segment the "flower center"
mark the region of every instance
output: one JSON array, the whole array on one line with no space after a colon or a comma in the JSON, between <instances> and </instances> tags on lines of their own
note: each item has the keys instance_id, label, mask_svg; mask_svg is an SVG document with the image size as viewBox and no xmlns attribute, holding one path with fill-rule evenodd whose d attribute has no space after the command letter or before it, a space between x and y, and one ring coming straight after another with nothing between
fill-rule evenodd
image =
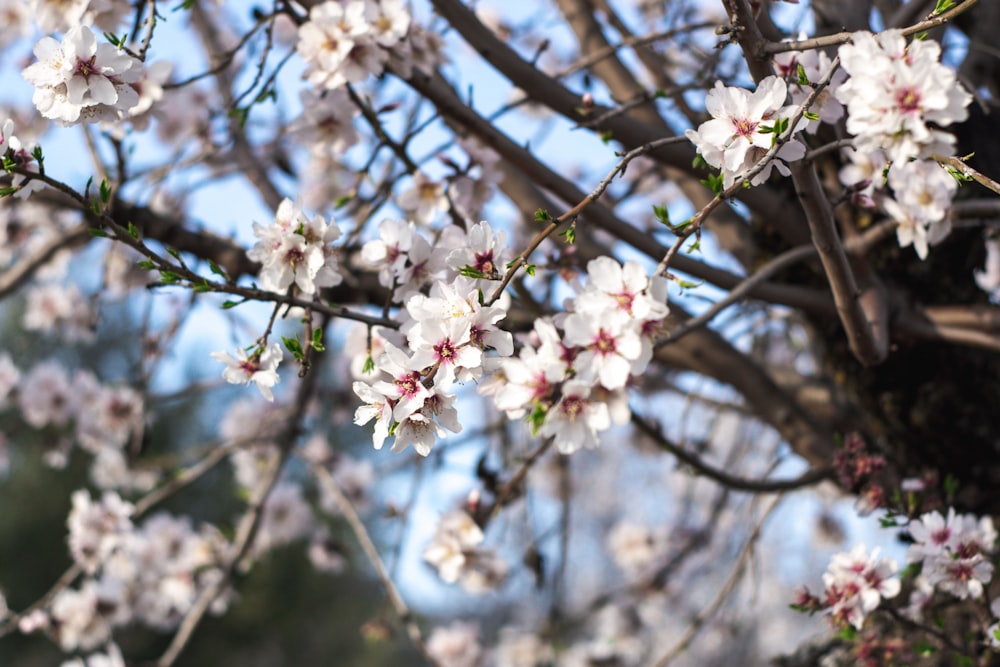
<instances>
[{"instance_id":1,"label":"flower center","mask_svg":"<svg viewBox=\"0 0 1000 667\"><path fill-rule=\"evenodd\" d=\"M748 138L753 135L756 131L758 124L757 122L746 119L733 119L733 125L737 134L744 137Z\"/></svg>"},{"instance_id":2,"label":"flower center","mask_svg":"<svg viewBox=\"0 0 1000 667\"><path fill-rule=\"evenodd\" d=\"M911 88L904 88L897 93L896 100L898 108L905 112L910 113L915 112L920 110L920 97L919 92Z\"/></svg>"}]
</instances>

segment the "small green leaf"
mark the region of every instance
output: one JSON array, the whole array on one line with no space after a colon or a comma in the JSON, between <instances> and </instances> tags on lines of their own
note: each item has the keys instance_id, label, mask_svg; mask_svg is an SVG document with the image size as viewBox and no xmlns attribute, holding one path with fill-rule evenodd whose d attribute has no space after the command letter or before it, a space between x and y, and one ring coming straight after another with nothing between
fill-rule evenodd
<instances>
[{"instance_id":1,"label":"small green leaf","mask_svg":"<svg viewBox=\"0 0 1000 667\"><path fill-rule=\"evenodd\" d=\"M195 292L202 293L212 291L212 288L210 284L205 282L194 285L191 289Z\"/></svg>"},{"instance_id":2,"label":"small green leaf","mask_svg":"<svg viewBox=\"0 0 1000 667\"><path fill-rule=\"evenodd\" d=\"M692 163L692 168L697 169L708 169L710 166L700 153L693 158Z\"/></svg>"},{"instance_id":3,"label":"small green leaf","mask_svg":"<svg viewBox=\"0 0 1000 667\"><path fill-rule=\"evenodd\" d=\"M227 300L222 304L221 309L230 309L235 307L241 304L242 302L233 301L231 300Z\"/></svg>"},{"instance_id":4,"label":"small green leaf","mask_svg":"<svg viewBox=\"0 0 1000 667\"><path fill-rule=\"evenodd\" d=\"M375 369L375 364L373 358L369 355L366 359L363 366L363 374L367 375L373 373Z\"/></svg>"},{"instance_id":5,"label":"small green leaf","mask_svg":"<svg viewBox=\"0 0 1000 667\"><path fill-rule=\"evenodd\" d=\"M94 237L105 238L109 235L102 229L96 228L90 228L88 231L91 236Z\"/></svg>"},{"instance_id":6,"label":"small green leaf","mask_svg":"<svg viewBox=\"0 0 1000 667\"><path fill-rule=\"evenodd\" d=\"M525 267L525 272L530 276L534 277L536 273L536 265L532 264L527 264Z\"/></svg>"},{"instance_id":7,"label":"small green leaf","mask_svg":"<svg viewBox=\"0 0 1000 667\"><path fill-rule=\"evenodd\" d=\"M167 248L166 251L168 254L179 261L181 260L180 254L179 253L176 249L172 248Z\"/></svg>"},{"instance_id":8,"label":"small green leaf","mask_svg":"<svg viewBox=\"0 0 1000 667\"><path fill-rule=\"evenodd\" d=\"M532 411L529 415L526 420L531 427L533 436L537 434L543 424L547 411L547 409L540 403L536 402Z\"/></svg>"},{"instance_id":9,"label":"small green leaf","mask_svg":"<svg viewBox=\"0 0 1000 667\"><path fill-rule=\"evenodd\" d=\"M460 268L459 271L460 275L476 279L485 279L487 276L480 271L472 267L467 265Z\"/></svg>"},{"instance_id":10,"label":"small green leaf","mask_svg":"<svg viewBox=\"0 0 1000 667\"><path fill-rule=\"evenodd\" d=\"M160 270L160 277L163 282L167 284L173 284L178 283L181 279L179 275L174 272L167 270Z\"/></svg>"},{"instance_id":11,"label":"small green leaf","mask_svg":"<svg viewBox=\"0 0 1000 667\"><path fill-rule=\"evenodd\" d=\"M695 282L679 279L677 284L683 289L691 289L699 287L704 284L704 281Z\"/></svg>"},{"instance_id":12,"label":"small green leaf","mask_svg":"<svg viewBox=\"0 0 1000 667\"><path fill-rule=\"evenodd\" d=\"M846 641L854 641L857 636L857 630L852 626L847 626L841 627L837 634L837 637Z\"/></svg>"},{"instance_id":13,"label":"small green leaf","mask_svg":"<svg viewBox=\"0 0 1000 667\"><path fill-rule=\"evenodd\" d=\"M213 260L209 260L209 268L212 273L221 277L226 281L229 282L228 276Z\"/></svg>"},{"instance_id":14,"label":"small green leaf","mask_svg":"<svg viewBox=\"0 0 1000 667\"><path fill-rule=\"evenodd\" d=\"M808 77L803 66L802 66L800 62L797 66L797 81L798 85L803 86L811 85L810 84Z\"/></svg>"},{"instance_id":15,"label":"small green leaf","mask_svg":"<svg viewBox=\"0 0 1000 667\"><path fill-rule=\"evenodd\" d=\"M142 260L136 263L138 267L144 270L155 270L155 266L153 262L148 260Z\"/></svg>"},{"instance_id":16,"label":"small green leaf","mask_svg":"<svg viewBox=\"0 0 1000 667\"><path fill-rule=\"evenodd\" d=\"M288 337L282 336L282 341L289 352L293 355L296 360L303 361L305 356L300 343L297 338Z\"/></svg>"},{"instance_id":17,"label":"small green leaf","mask_svg":"<svg viewBox=\"0 0 1000 667\"><path fill-rule=\"evenodd\" d=\"M721 174L712 173L706 178L700 180L700 183L704 185L717 195L722 193L724 190L724 181Z\"/></svg>"},{"instance_id":18,"label":"small green leaf","mask_svg":"<svg viewBox=\"0 0 1000 667\"><path fill-rule=\"evenodd\" d=\"M106 178L102 180L99 187L99 194L102 202L107 203L110 201L112 189Z\"/></svg>"},{"instance_id":19,"label":"small green leaf","mask_svg":"<svg viewBox=\"0 0 1000 667\"><path fill-rule=\"evenodd\" d=\"M338 210L342 208L348 204L354 198L354 194L350 194L339 197L335 200L334 205L334 209Z\"/></svg>"},{"instance_id":20,"label":"small green leaf","mask_svg":"<svg viewBox=\"0 0 1000 667\"><path fill-rule=\"evenodd\" d=\"M559 235L565 238L566 243L571 244L575 243L575 227L571 226Z\"/></svg>"},{"instance_id":21,"label":"small green leaf","mask_svg":"<svg viewBox=\"0 0 1000 667\"><path fill-rule=\"evenodd\" d=\"M959 482L957 478L952 474L948 474L943 481L943 488L945 492L946 498L950 499L954 497L958 490Z\"/></svg>"},{"instance_id":22,"label":"small green leaf","mask_svg":"<svg viewBox=\"0 0 1000 667\"><path fill-rule=\"evenodd\" d=\"M42 153L42 149L40 145L36 145L32 150L32 157L40 164L44 162L44 158Z\"/></svg>"},{"instance_id":23,"label":"small green leaf","mask_svg":"<svg viewBox=\"0 0 1000 667\"><path fill-rule=\"evenodd\" d=\"M955 6L956 3L952 0L938 0L935 8L933 12L932 11L932 16L936 16L941 14Z\"/></svg>"},{"instance_id":24,"label":"small green leaf","mask_svg":"<svg viewBox=\"0 0 1000 667\"><path fill-rule=\"evenodd\" d=\"M323 333L322 329L314 329L311 344L312 347L319 352L325 351L325 346L323 343Z\"/></svg>"},{"instance_id":25,"label":"small green leaf","mask_svg":"<svg viewBox=\"0 0 1000 667\"><path fill-rule=\"evenodd\" d=\"M806 118L811 121L818 121L820 118L819 114L812 111L806 110L803 115Z\"/></svg>"},{"instance_id":26,"label":"small green leaf","mask_svg":"<svg viewBox=\"0 0 1000 667\"><path fill-rule=\"evenodd\" d=\"M0 198L9 196L14 194L20 189L17 187L7 187L5 188L0 188Z\"/></svg>"},{"instance_id":27,"label":"small green leaf","mask_svg":"<svg viewBox=\"0 0 1000 667\"><path fill-rule=\"evenodd\" d=\"M613 135L612 131L608 130L600 131L598 135L602 142L606 145L610 143L613 139Z\"/></svg>"},{"instance_id":28,"label":"small green leaf","mask_svg":"<svg viewBox=\"0 0 1000 667\"><path fill-rule=\"evenodd\" d=\"M129 221L127 225L127 230L130 236L134 239L139 240L139 232L136 226L130 221Z\"/></svg>"},{"instance_id":29,"label":"small green leaf","mask_svg":"<svg viewBox=\"0 0 1000 667\"><path fill-rule=\"evenodd\" d=\"M534 220L537 222L548 222L552 219L550 215L547 210L543 209L538 209L534 214Z\"/></svg>"},{"instance_id":30,"label":"small green leaf","mask_svg":"<svg viewBox=\"0 0 1000 667\"><path fill-rule=\"evenodd\" d=\"M652 206L655 217L661 223L669 228L674 229L671 225L668 207L665 203L664 205L654 205Z\"/></svg>"}]
</instances>

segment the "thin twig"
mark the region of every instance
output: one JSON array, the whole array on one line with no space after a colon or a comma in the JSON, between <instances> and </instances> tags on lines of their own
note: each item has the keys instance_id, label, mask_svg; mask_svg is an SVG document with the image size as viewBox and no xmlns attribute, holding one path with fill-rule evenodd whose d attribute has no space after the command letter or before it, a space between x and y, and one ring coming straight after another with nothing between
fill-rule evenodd
<instances>
[{"instance_id":1,"label":"thin twig","mask_svg":"<svg viewBox=\"0 0 1000 667\"><path fill-rule=\"evenodd\" d=\"M340 511L369 561L374 568L394 610L405 627L410 640L427 661L436 667L442 667L441 663L429 653L420 629L413 617L412 613L393 582L367 530L351 502L339 488L329 471L324 466L312 465L311 469L326 493L334 499Z\"/></svg>"},{"instance_id":2,"label":"thin twig","mask_svg":"<svg viewBox=\"0 0 1000 667\"><path fill-rule=\"evenodd\" d=\"M853 35L850 31L803 40L784 42L769 42L765 47L765 51L770 54L774 54L791 51L803 51L835 46L849 42ZM917 23L909 27L901 29L902 35L907 36L930 30L944 24L978 4L979 0L968 0L935 17Z\"/></svg>"},{"instance_id":3,"label":"thin twig","mask_svg":"<svg viewBox=\"0 0 1000 667\"><path fill-rule=\"evenodd\" d=\"M779 496L772 500L771 504L764 512L737 558L737 562L729 576L712 601L697 615L683 635L661 658L654 663L654 667L666 667L687 648L707 621L714 615L732 592L739 580L750 556L759 537L762 527L783 498Z\"/></svg>"}]
</instances>

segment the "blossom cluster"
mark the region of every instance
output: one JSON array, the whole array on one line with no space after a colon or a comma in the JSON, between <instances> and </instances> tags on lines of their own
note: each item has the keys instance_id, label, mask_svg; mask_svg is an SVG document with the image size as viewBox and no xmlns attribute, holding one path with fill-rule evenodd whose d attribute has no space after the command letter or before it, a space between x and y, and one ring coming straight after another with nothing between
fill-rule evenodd
<instances>
[{"instance_id":1,"label":"blossom cluster","mask_svg":"<svg viewBox=\"0 0 1000 667\"><path fill-rule=\"evenodd\" d=\"M554 436L554 443L561 453L570 453L582 447L591 448L598 446L598 434L616 423L624 423L630 415L625 389L630 377L641 375L652 358L653 341L662 320L668 314L666 280L657 276L650 277L640 263L629 261L623 265L609 257L598 257L587 264L587 283L569 305L565 315L555 319L538 319L533 332L516 357L502 360L493 383L481 385L480 392L493 394L495 405L513 419L527 417L540 436Z\"/></svg>"},{"instance_id":2,"label":"blossom cluster","mask_svg":"<svg viewBox=\"0 0 1000 667\"><path fill-rule=\"evenodd\" d=\"M462 510L456 510L443 516L439 522L433 540L424 548L423 559L436 568L441 579L447 583L459 583L467 591L477 593L494 589L506 576L508 566L491 550L480 547L485 538L482 530L468 513Z\"/></svg>"},{"instance_id":3,"label":"blossom cluster","mask_svg":"<svg viewBox=\"0 0 1000 667\"><path fill-rule=\"evenodd\" d=\"M855 138L855 148L864 153L880 150L894 163L902 163L914 158L926 158L933 154L952 155L955 136L936 128L965 120L971 95L958 84L955 71L939 63L941 53L940 44L932 40L915 40L908 43L900 30L886 30L876 35L863 31L854 33L850 42L841 46L838 51L842 65L850 78L836 89L836 98L847 107L847 129Z\"/></svg>"},{"instance_id":4,"label":"blossom cluster","mask_svg":"<svg viewBox=\"0 0 1000 667\"><path fill-rule=\"evenodd\" d=\"M834 94L848 110L847 130L855 136L854 149L846 152L849 164L841 170L840 180L852 190L857 203L868 206L880 205L897 223L897 239L901 247L913 246L921 260L927 258L929 247L943 240L951 230L948 210L957 190L955 178L930 158L936 154L948 156L954 153L955 136L939 128L965 120L971 96L957 82L955 72L940 63L940 45L930 40L916 40L908 44L899 30L889 30L876 35L865 32L854 33L851 43L840 46L839 52L844 68L851 76Z\"/></svg>"},{"instance_id":5,"label":"blossom cluster","mask_svg":"<svg viewBox=\"0 0 1000 667\"><path fill-rule=\"evenodd\" d=\"M314 5L310 10L309 18L299 29L297 48L299 54L307 65L306 75L310 83L317 88L336 89L348 83L357 83L372 75L379 74L389 61L391 49L401 42L406 35L410 25L410 14L402 0L347 0L343 2L329 1Z\"/></svg>"},{"instance_id":6,"label":"blossom cluster","mask_svg":"<svg viewBox=\"0 0 1000 667\"><path fill-rule=\"evenodd\" d=\"M51 465L61 467L67 463L73 443L93 456L90 473L95 484L104 489L146 488L155 481L149 474L130 469L125 449L134 435L141 432L143 425L143 402L140 394L130 386L102 384L90 371L79 370L72 374L59 362L53 359L41 361L26 371L19 370L8 354L0 354L0 409L9 404L16 404L26 424L35 429L49 428L57 436L52 447L46 452L46 460Z\"/></svg>"},{"instance_id":7,"label":"blossom cluster","mask_svg":"<svg viewBox=\"0 0 1000 667\"><path fill-rule=\"evenodd\" d=\"M276 211L274 223L266 226L254 222L253 231L259 240L247 254L250 259L261 263L262 267L259 275L261 287L266 290L283 293L294 284L301 294L312 296L321 288L338 285L343 279L338 270L338 262L331 243L340 237L341 231L335 222L328 222L320 215L310 219L290 200L285 198Z\"/></svg>"},{"instance_id":8,"label":"blossom cluster","mask_svg":"<svg viewBox=\"0 0 1000 667\"><path fill-rule=\"evenodd\" d=\"M778 137L779 121L789 120L797 107L785 104L788 93L786 81L778 76L769 76L759 82L755 91L751 92L737 87L728 87L719 82L707 94L705 104L712 119L701 124L697 130L688 129L685 136L695 144L698 152L708 164L721 170L724 187L728 188L738 179L748 174L772 147ZM759 185L767 180L773 166L786 177L790 173L782 161L795 161L805 156L805 147L797 140L789 138L777 151L775 160L769 161L750 181L750 185ZM803 128L800 123L791 129L793 134Z\"/></svg>"},{"instance_id":9,"label":"blossom cluster","mask_svg":"<svg viewBox=\"0 0 1000 667\"><path fill-rule=\"evenodd\" d=\"M952 507L946 517L934 510L909 523L908 530L914 542L907 550L908 562L921 564L920 575L924 585L918 587L918 593L927 588L940 590L961 599L982 597L985 585L991 580L994 568L991 559L996 543L997 535L990 517L979 518L969 514L957 514Z\"/></svg>"},{"instance_id":10,"label":"blossom cluster","mask_svg":"<svg viewBox=\"0 0 1000 667\"><path fill-rule=\"evenodd\" d=\"M24 79L35 86L32 101L44 117L56 120L66 126L82 121L93 122L115 120L125 116L131 108L139 104L139 94L136 85L144 76L144 67L141 61L109 44L98 44L96 35L89 26L81 25L68 29L61 42L51 37L43 37L35 46L34 52L38 61L28 66L23 72Z\"/></svg>"},{"instance_id":11,"label":"blossom cluster","mask_svg":"<svg viewBox=\"0 0 1000 667\"><path fill-rule=\"evenodd\" d=\"M824 606L836 624L848 624L860 630L868 615L878 607L883 599L889 599L898 595L901 587L900 580L896 577L897 565L895 560L880 558L878 547L869 554L864 544L858 544L848 553L838 553L832 557L828 570L823 576L824 588Z\"/></svg>"},{"instance_id":12,"label":"blossom cluster","mask_svg":"<svg viewBox=\"0 0 1000 667\"><path fill-rule=\"evenodd\" d=\"M201 590L222 575L218 564L227 544L217 531L207 526L195 529L188 520L161 513L151 516L138 527L130 520L134 508L112 492L106 492L98 503L84 490L73 495L73 508L68 519L70 549L74 559L88 574L78 587L61 589L46 607L21 621L22 632L43 630L52 634L65 651L92 650L109 641L113 629L136 621L162 630L174 628L195 602Z\"/></svg>"},{"instance_id":13,"label":"blossom cluster","mask_svg":"<svg viewBox=\"0 0 1000 667\"><path fill-rule=\"evenodd\" d=\"M384 332L379 355L370 352L372 376L353 384L354 392L367 404L358 408L354 421L360 425L375 419L373 443L379 449L389 435L395 436L393 451L400 451L412 444L418 453L427 456L437 437L462 429L454 404L456 396L449 392L453 384L482 378L488 350L505 357L513 352L512 336L496 326L507 314L501 304L485 305L480 295L501 276L497 268L502 265L505 233L495 233L486 221L473 226L468 233L451 227L434 248L411 224L386 220L380 227L380 239L367 243L362 252L363 259L381 265L380 278L385 285L396 285L395 299L406 297L399 333ZM429 283L427 295L420 290Z\"/></svg>"}]
</instances>

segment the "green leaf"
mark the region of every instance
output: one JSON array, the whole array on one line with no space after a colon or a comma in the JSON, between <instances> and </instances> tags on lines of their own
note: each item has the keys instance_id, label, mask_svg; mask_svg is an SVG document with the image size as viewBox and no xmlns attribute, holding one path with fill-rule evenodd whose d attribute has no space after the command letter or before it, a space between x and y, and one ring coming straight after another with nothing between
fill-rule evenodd
<instances>
[{"instance_id":1,"label":"green leaf","mask_svg":"<svg viewBox=\"0 0 1000 667\"><path fill-rule=\"evenodd\" d=\"M160 270L160 277L163 282L167 284L174 284L180 282L181 278L179 275L174 272L167 270Z\"/></svg>"},{"instance_id":2,"label":"green leaf","mask_svg":"<svg viewBox=\"0 0 1000 667\"><path fill-rule=\"evenodd\" d=\"M227 282L229 282L229 277L213 260L209 260L209 268L212 273L221 277Z\"/></svg>"},{"instance_id":3,"label":"green leaf","mask_svg":"<svg viewBox=\"0 0 1000 667\"><path fill-rule=\"evenodd\" d=\"M943 13L948 10L955 6L956 3L952 0L938 0L935 8L933 12L932 11L932 16L936 16Z\"/></svg>"},{"instance_id":4,"label":"green leaf","mask_svg":"<svg viewBox=\"0 0 1000 667\"><path fill-rule=\"evenodd\" d=\"M249 113L249 106L244 108L236 108L229 110L228 115L231 118L236 118L241 128L245 126Z\"/></svg>"},{"instance_id":5,"label":"green leaf","mask_svg":"<svg viewBox=\"0 0 1000 667\"><path fill-rule=\"evenodd\" d=\"M958 490L959 485L959 481L953 474L948 474L943 481L943 489L944 489L946 498L950 499L954 497Z\"/></svg>"},{"instance_id":6,"label":"green leaf","mask_svg":"<svg viewBox=\"0 0 1000 667\"><path fill-rule=\"evenodd\" d=\"M139 232L136 226L130 221L129 221L127 225L127 231L131 237L137 240L139 239Z\"/></svg>"},{"instance_id":7,"label":"green leaf","mask_svg":"<svg viewBox=\"0 0 1000 667\"><path fill-rule=\"evenodd\" d=\"M819 121L820 115L812 111L806 110L803 115L806 118L811 121Z\"/></svg>"},{"instance_id":8,"label":"green leaf","mask_svg":"<svg viewBox=\"0 0 1000 667\"><path fill-rule=\"evenodd\" d=\"M600 132L599 132L598 136L602 142L606 145L612 141L613 137L613 133L609 130L605 130Z\"/></svg>"},{"instance_id":9,"label":"green leaf","mask_svg":"<svg viewBox=\"0 0 1000 667\"><path fill-rule=\"evenodd\" d=\"M375 369L375 364L373 358L369 355L366 359L363 366L363 374L367 375L373 373Z\"/></svg>"},{"instance_id":10,"label":"green leaf","mask_svg":"<svg viewBox=\"0 0 1000 667\"><path fill-rule=\"evenodd\" d=\"M155 270L155 265L152 261L146 260L142 260L137 262L137 266L144 270Z\"/></svg>"},{"instance_id":11,"label":"green leaf","mask_svg":"<svg viewBox=\"0 0 1000 667\"><path fill-rule=\"evenodd\" d=\"M857 636L857 630L852 626L842 626L837 633L837 637L846 641L854 641Z\"/></svg>"},{"instance_id":12,"label":"green leaf","mask_svg":"<svg viewBox=\"0 0 1000 667\"><path fill-rule=\"evenodd\" d=\"M201 293L208 292L212 291L212 288L210 284L206 282L202 282L193 286L192 289L195 292Z\"/></svg>"},{"instance_id":13,"label":"green leaf","mask_svg":"<svg viewBox=\"0 0 1000 667\"><path fill-rule=\"evenodd\" d=\"M655 217L660 223L672 229L673 228L670 222L669 210L666 204L662 205L654 205L652 206Z\"/></svg>"},{"instance_id":14,"label":"green leaf","mask_svg":"<svg viewBox=\"0 0 1000 667\"><path fill-rule=\"evenodd\" d=\"M112 189L106 178L102 180L99 187L99 192L102 202L106 203L110 201Z\"/></svg>"},{"instance_id":15,"label":"green leaf","mask_svg":"<svg viewBox=\"0 0 1000 667\"><path fill-rule=\"evenodd\" d=\"M473 267L467 265L459 268L460 275L476 279L485 279L487 276Z\"/></svg>"},{"instance_id":16,"label":"green leaf","mask_svg":"<svg viewBox=\"0 0 1000 667\"><path fill-rule=\"evenodd\" d=\"M532 411L529 415L526 420L531 426L532 435L537 435L538 432L543 424L547 411L547 409L540 403L536 402Z\"/></svg>"},{"instance_id":17,"label":"green leaf","mask_svg":"<svg viewBox=\"0 0 1000 667\"><path fill-rule=\"evenodd\" d=\"M683 289L691 289L699 287L704 284L704 281L695 282L679 279L677 284Z\"/></svg>"},{"instance_id":18,"label":"green leaf","mask_svg":"<svg viewBox=\"0 0 1000 667\"><path fill-rule=\"evenodd\" d=\"M102 229L96 228L92 228L88 230L88 231L91 236L94 237L106 238L109 235Z\"/></svg>"},{"instance_id":19,"label":"green leaf","mask_svg":"<svg viewBox=\"0 0 1000 667\"><path fill-rule=\"evenodd\" d=\"M537 222L548 222L552 220L551 216L546 209L538 209L534 214L534 220Z\"/></svg>"},{"instance_id":20,"label":"green leaf","mask_svg":"<svg viewBox=\"0 0 1000 667\"><path fill-rule=\"evenodd\" d=\"M32 157L40 164L44 162L44 158L42 153L42 149L40 145L36 145L32 150Z\"/></svg>"},{"instance_id":21,"label":"green leaf","mask_svg":"<svg viewBox=\"0 0 1000 667\"><path fill-rule=\"evenodd\" d=\"M575 227L571 226L559 235L565 238L566 243L571 244L575 243Z\"/></svg>"},{"instance_id":22,"label":"green leaf","mask_svg":"<svg viewBox=\"0 0 1000 667\"><path fill-rule=\"evenodd\" d=\"M282 336L282 341L289 352L293 355L296 360L303 361L305 356L301 346L301 344L297 338L288 337Z\"/></svg>"},{"instance_id":23,"label":"green leaf","mask_svg":"<svg viewBox=\"0 0 1000 667\"><path fill-rule=\"evenodd\" d=\"M525 272L530 276L534 277L536 273L536 265L532 264L527 264L525 267Z\"/></svg>"},{"instance_id":24,"label":"green leaf","mask_svg":"<svg viewBox=\"0 0 1000 667\"><path fill-rule=\"evenodd\" d=\"M166 251L168 254L179 261L181 260L180 254L179 253L176 249L172 248L167 248Z\"/></svg>"},{"instance_id":25,"label":"green leaf","mask_svg":"<svg viewBox=\"0 0 1000 667\"><path fill-rule=\"evenodd\" d=\"M239 305L244 302L240 302L228 300L222 304L221 309L230 309L235 307Z\"/></svg>"},{"instance_id":26,"label":"green leaf","mask_svg":"<svg viewBox=\"0 0 1000 667\"><path fill-rule=\"evenodd\" d=\"M338 210L342 208L348 204L354 198L354 194L350 194L339 197L335 200L334 205L334 209Z\"/></svg>"},{"instance_id":27,"label":"green leaf","mask_svg":"<svg viewBox=\"0 0 1000 667\"><path fill-rule=\"evenodd\" d=\"M797 66L797 81L798 85L803 86L811 85L810 84L808 77L803 66L799 63Z\"/></svg>"},{"instance_id":28,"label":"green leaf","mask_svg":"<svg viewBox=\"0 0 1000 667\"><path fill-rule=\"evenodd\" d=\"M692 161L692 168L697 169L708 169L710 166L701 154L697 154Z\"/></svg>"},{"instance_id":29,"label":"green leaf","mask_svg":"<svg viewBox=\"0 0 1000 667\"><path fill-rule=\"evenodd\" d=\"M708 174L708 177L700 180L700 183L704 185L717 195L722 193L724 190L724 183L722 175L718 173Z\"/></svg>"},{"instance_id":30,"label":"green leaf","mask_svg":"<svg viewBox=\"0 0 1000 667\"><path fill-rule=\"evenodd\" d=\"M311 344L312 347L319 352L325 351L325 346L323 343L323 333L322 329L314 329Z\"/></svg>"},{"instance_id":31,"label":"green leaf","mask_svg":"<svg viewBox=\"0 0 1000 667\"><path fill-rule=\"evenodd\" d=\"M9 196L14 194L20 189L17 187L7 187L5 188L0 188L0 198Z\"/></svg>"}]
</instances>

